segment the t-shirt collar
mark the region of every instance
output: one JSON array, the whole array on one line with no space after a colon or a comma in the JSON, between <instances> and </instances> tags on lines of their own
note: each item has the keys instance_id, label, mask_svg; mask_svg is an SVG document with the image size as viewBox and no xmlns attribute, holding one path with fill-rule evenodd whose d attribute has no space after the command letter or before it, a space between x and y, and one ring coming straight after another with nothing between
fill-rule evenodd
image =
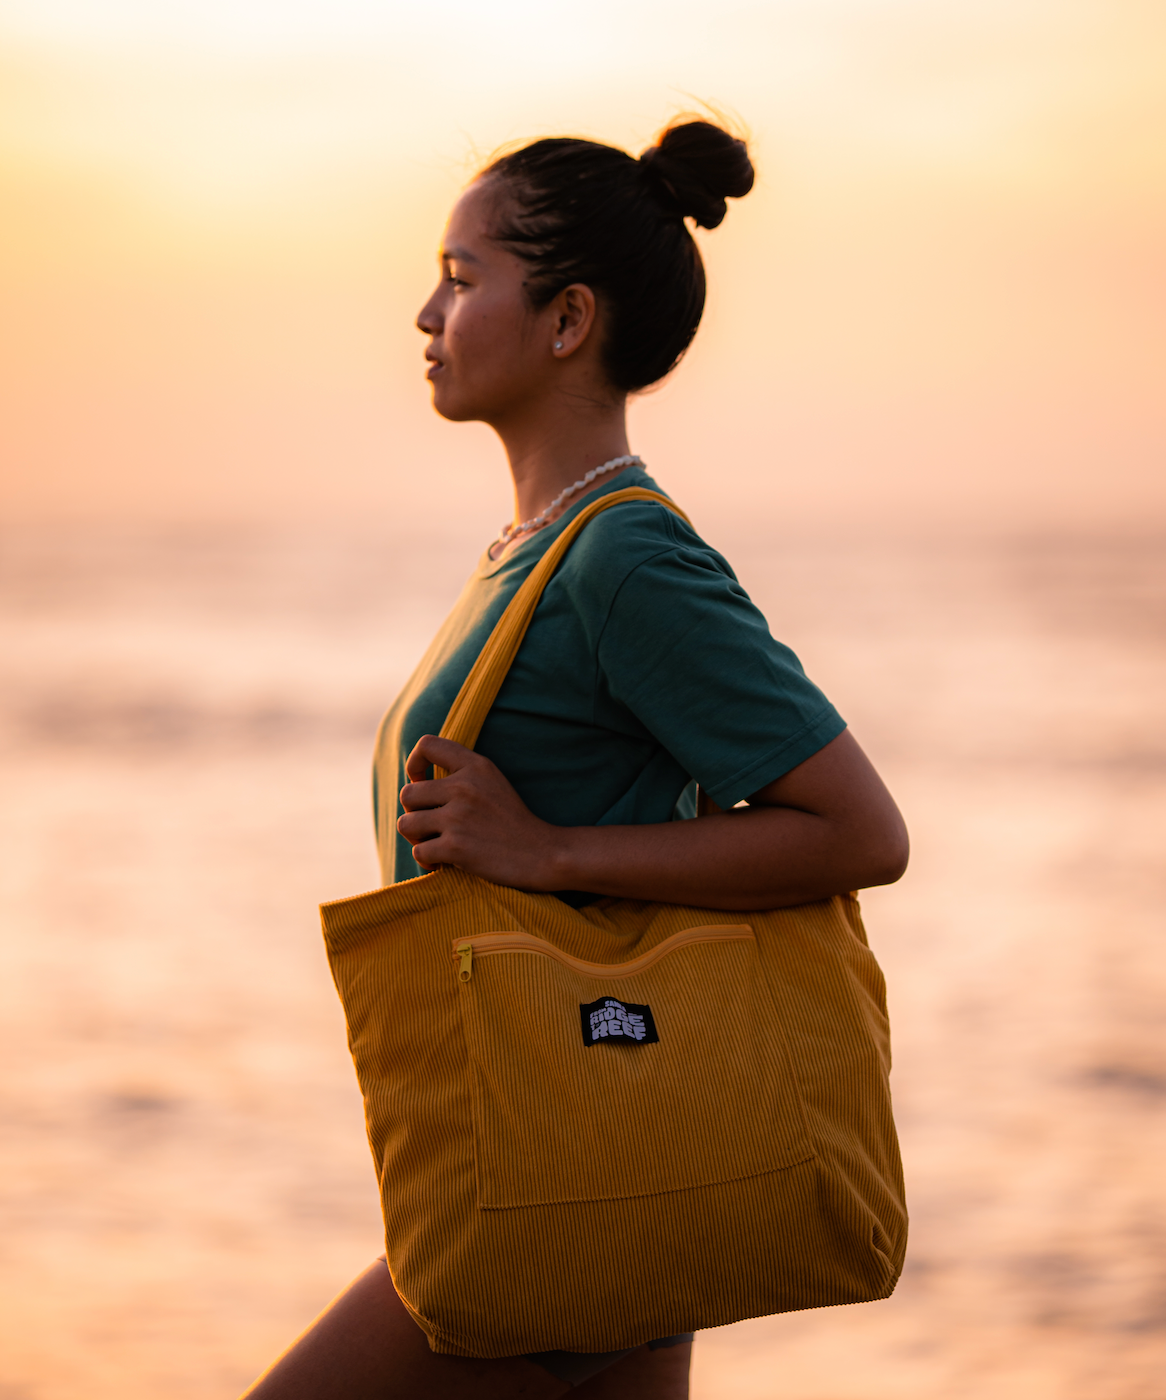
<instances>
[{"instance_id":1,"label":"t-shirt collar","mask_svg":"<svg viewBox=\"0 0 1166 1400\"><path fill-rule=\"evenodd\" d=\"M491 559L488 545L478 563L477 576L482 578L490 577L511 566L521 568L532 567L538 560L570 520L586 505L598 498L629 486L645 486L656 490L655 483L641 467L631 466L616 474L612 479L594 487L569 507L556 521L533 534L498 560Z\"/></svg>"}]
</instances>

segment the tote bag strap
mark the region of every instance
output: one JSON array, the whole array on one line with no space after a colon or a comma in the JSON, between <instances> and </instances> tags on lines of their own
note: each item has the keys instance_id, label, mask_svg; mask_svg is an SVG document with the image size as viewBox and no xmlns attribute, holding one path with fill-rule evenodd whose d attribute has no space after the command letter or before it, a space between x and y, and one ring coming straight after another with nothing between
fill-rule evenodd
<instances>
[{"instance_id":1,"label":"tote bag strap","mask_svg":"<svg viewBox=\"0 0 1166 1400\"><path fill-rule=\"evenodd\" d=\"M691 523L682 510L662 494L640 487L629 487L598 499L582 510L555 541L519 588L488 638L451 706L441 731L441 737L453 740L469 748L473 748L486 717L517 654L543 592L558 566L581 530L600 513L625 502L650 501L664 506L685 521ZM435 777L446 777L446 771L435 766Z\"/></svg>"}]
</instances>

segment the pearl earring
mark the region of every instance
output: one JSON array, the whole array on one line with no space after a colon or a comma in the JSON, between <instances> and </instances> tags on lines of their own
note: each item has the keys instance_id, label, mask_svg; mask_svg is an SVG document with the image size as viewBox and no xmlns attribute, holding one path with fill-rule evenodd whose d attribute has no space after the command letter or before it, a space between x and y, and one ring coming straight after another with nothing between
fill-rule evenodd
<instances>
[{"instance_id":1,"label":"pearl earring","mask_svg":"<svg viewBox=\"0 0 1166 1400\"><path fill-rule=\"evenodd\" d=\"M563 343L561 340L555 342L554 347L555 350L563 350Z\"/></svg>"}]
</instances>

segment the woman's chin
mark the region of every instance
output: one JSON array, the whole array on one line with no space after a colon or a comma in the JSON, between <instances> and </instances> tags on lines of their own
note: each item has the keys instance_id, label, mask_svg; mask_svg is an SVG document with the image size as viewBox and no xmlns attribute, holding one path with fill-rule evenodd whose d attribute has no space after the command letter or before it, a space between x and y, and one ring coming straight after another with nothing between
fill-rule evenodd
<instances>
[{"instance_id":1,"label":"woman's chin","mask_svg":"<svg viewBox=\"0 0 1166 1400\"><path fill-rule=\"evenodd\" d=\"M470 404L458 400L457 396L445 391L439 382L433 383L432 406L439 415L448 421L455 422L473 421L481 416Z\"/></svg>"}]
</instances>

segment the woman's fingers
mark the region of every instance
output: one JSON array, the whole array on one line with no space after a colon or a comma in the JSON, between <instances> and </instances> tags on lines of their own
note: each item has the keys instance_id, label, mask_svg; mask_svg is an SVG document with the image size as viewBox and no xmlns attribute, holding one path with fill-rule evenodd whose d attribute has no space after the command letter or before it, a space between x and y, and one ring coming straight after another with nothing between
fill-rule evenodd
<instances>
[{"instance_id":1,"label":"woman's fingers","mask_svg":"<svg viewBox=\"0 0 1166 1400\"><path fill-rule=\"evenodd\" d=\"M406 762L406 772L412 781L401 790L400 801L407 812L442 806L452 800L458 790L463 790L467 780L471 786L501 778L494 765L488 760L457 743L429 735L420 739ZM447 770L449 776L439 779L429 778L427 774L434 763ZM451 780L456 776L461 778L460 783L451 786Z\"/></svg>"},{"instance_id":2,"label":"woman's fingers","mask_svg":"<svg viewBox=\"0 0 1166 1400\"><path fill-rule=\"evenodd\" d=\"M429 856L427 848L433 843L423 843L412 847L412 857L420 867L427 872L439 868L442 863L436 856Z\"/></svg>"},{"instance_id":3,"label":"woman's fingers","mask_svg":"<svg viewBox=\"0 0 1166 1400\"><path fill-rule=\"evenodd\" d=\"M448 788L443 787L447 779L412 782L401 789L400 800L405 812L411 812L439 807L448 800Z\"/></svg>"},{"instance_id":4,"label":"woman's fingers","mask_svg":"<svg viewBox=\"0 0 1166 1400\"><path fill-rule=\"evenodd\" d=\"M429 813L417 813L410 817L402 817L398 822L398 830L410 842L414 859L425 869L433 869L443 864L463 865L466 843L459 831L448 831L433 825L426 827L419 824Z\"/></svg>"},{"instance_id":5,"label":"woman's fingers","mask_svg":"<svg viewBox=\"0 0 1166 1400\"><path fill-rule=\"evenodd\" d=\"M438 808L423 808L416 811L409 812L398 819L397 830L412 844L432 838L440 834L442 827Z\"/></svg>"},{"instance_id":6,"label":"woman's fingers","mask_svg":"<svg viewBox=\"0 0 1166 1400\"><path fill-rule=\"evenodd\" d=\"M494 767L465 746L433 735L425 735L418 741L406 762L406 772L411 781L401 790L400 801L407 812L439 807L450 800L451 792L445 785L449 778L434 779L427 776L435 763L452 775L468 768L473 769L484 766Z\"/></svg>"},{"instance_id":7,"label":"woman's fingers","mask_svg":"<svg viewBox=\"0 0 1166 1400\"><path fill-rule=\"evenodd\" d=\"M542 867L548 827L531 813L502 773L490 760L455 742L428 734L418 741L407 762L406 771L411 780L400 792L403 811L396 828L413 848L414 858L425 870L448 864L499 882L535 888L543 877ZM434 763L449 774L437 780L427 776Z\"/></svg>"},{"instance_id":8,"label":"woman's fingers","mask_svg":"<svg viewBox=\"0 0 1166 1400\"><path fill-rule=\"evenodd\" d=\"M407 775L413 783L428 778L431 767L436 764L451 773L458 770L475 757L473 750L453 741L433 735L424 735L417 743L407 759L405 767Z\"/></svg>"}]
</instances>

